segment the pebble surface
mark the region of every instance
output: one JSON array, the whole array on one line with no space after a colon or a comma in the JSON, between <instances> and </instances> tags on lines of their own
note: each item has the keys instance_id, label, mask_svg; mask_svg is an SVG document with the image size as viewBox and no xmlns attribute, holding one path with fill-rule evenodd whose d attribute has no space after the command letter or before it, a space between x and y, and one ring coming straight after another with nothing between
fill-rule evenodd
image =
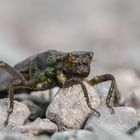
<instances>
[{"instance_id":1,"label":"pebble surface","mask_svg":"<svg viewBox=\"0 0 140 140\"><path fill-rule=\"evenodd\" d=\"M26 121L28 118L30 114L30 112L28 108L25 104L15 101L14 102L14 107L13 112L10 116L9 121L9 126L23 125ZM2 126L6 118L7 114L8 106L8 102L9 100L5 98L3 99L1 99L0 102L0 123Z\"/></svg>"},{"instance_id":2,"label":"pebble surface","mask_svg":"<svg viewBox=\"0 0 140 140\"><path fill-rule=\"evenodd\" d=\"M45 116L54 122L59 126L59 129L60 131L65 130L78 129L82 127L88 116L91 111L89 107L88 108L87 103L83 93L82 89L80 85L73 85L75 86L65 89L60 89L59 91L53 100L50 104L48 108ZM93 108L96 109L99 107L100 103L99 98L95 90L90 86L86 83L84 83L88 91L88 94L90 98L90 102Z\"/></svg>"},{"instance_id":3,"label":"pebble surface","mask_svg":"<svg viewBox=\"0 0 140 140\"><path fill-rule=\"evenodd\" d=\"M0 99L0 140L16 140L20 139L31 140L84 140L94 140L92 139L101 140L104 138L106 140L110 139L115 140L121 139L128 140L135 140L139 139L140 135L140 131L139 130L134 133L133 136L127 135L127 131L136 126L138 121L140 117L139 112L140 108L139 101L139 88L134 89L127 94L121 94L125 100L127 106L119 107L114 107L115 113L111 114L105 102L109 87L110 87L110 82L103 83L93 87L92 87L85 82L84 83L87 89L90 102L93 108L97 110L101 114L100 118L96 113L91 110L87 104L86 99L84 95L82 90L81 85L75 85L69 88L63 89L65 88L60 89L49 104L48 99L40 100L43 98L42 94L38 94L36 98L31 97L34 95L26 95L26 98L21 98L21 102L14 101L14 110L10 118L8 127L4 127L3 123L5 119L7 113L8 105L8 99ZM43 116L43 118L37 118ZM45 110L46 116L44 113Z\"/></svg>"}]
</instances>

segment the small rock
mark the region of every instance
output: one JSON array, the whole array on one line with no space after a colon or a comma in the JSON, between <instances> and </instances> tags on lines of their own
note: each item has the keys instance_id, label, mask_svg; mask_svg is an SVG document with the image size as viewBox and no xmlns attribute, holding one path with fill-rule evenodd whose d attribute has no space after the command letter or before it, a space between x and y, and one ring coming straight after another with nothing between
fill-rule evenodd
<instances>
[{"instance_id":1,"label":"small rock","mask_svg":"<svg viewBox=\"0 0 140 140\"><path fill-rule=\"evenodd\" d=\"M28 118L30 114L30 112L27 106L26 105L16 101L14 101L14 107L13 112L10 116L8 126L10 126L23 125ZM10 101L6 98L2 99L0 101L0 124L3 124L7 115L8 107L8 101Z\"/></svg>"},{"instance_id":2,"label":"small rock","mask_svg":"<svg viewBox=\"0 0 140 140\"><path fill-rule=\"evenodd\" d=\"M19 94L15 94L14 97L15 100L20 102L24 100L28 100L30 95L31 94L25 93L21 93Z\"/></svg>"},{"instance_id":3,"label":"small rock","mask_svg":"<svg viewBox=\"0 0 140 140\"><path fill-rule=\"evenodd\" d=\"M128 95L126 99L126 105L134 108L137 110L139 110L140 108L140 88L138 88L134 90L129 94Z\"/></svg>"},{"instance_id":4,"label":"small rock","mask_svg":"<svg viewBox=\"0 0 140 140\"><path fill-rule=\"evenodd\" d=\"M100 99L100 105L106 105L106 100L108 93L111 82L104 82L99 84L98 84L94 86L94 88L98 94Z\"/></svg>"},{"instance_id":5,"label":"small rock","mask_svg":"<svg viewBox=\"0 0 140 140\"><path fill-rule=\"evenodd\" d=\"M49 140L51 139L47 136L37 136L39 137L31 136L26 136L22 134L16 133L9 133L11 132L8 133L4 132L0 132L0 140Z\"/></svg>"},{"instance_id":6,"label":"small rock","mask_svg":"<svg viewBox=\"0 0 140 140\"><path fill-rule=\"evenodd\" d=\"M140 87L140 80L137 74L134 70L130 69L117 69L117 70L112 72L116 79L117 85L118 83L118 88L121 92L122 93L122 97L125 98L125 94L126 95L136 88Z\"/></svg>"},{"instance_id":7,"label":"small rock","mask_svg":"<svg viewBox=\"0 0 140 140\"><path fill-rule=\"evenodd\" d=\"M58 131L57 125L52 122L48 119L47 118L43 119L37 118L36 120L31 123L28 124L23 126L19 126L14 130L18 131L17 130L21 133L28 134L28 135L32 135L47 134L53 134L53 133Z\"/></svg>"},{"instance_id":8,"label":"small rock","mask_svg":"<svg viewBox=\"0 0 140 140\"><path fill-rule=\"evenodd\" d=\"M126 106L133 107L135 110L136 108L137 114L137 116L140 120L140 88L137 88L134 90L126 96L125 103Z\"/></svg>"},{"instance_id":9,"label":"small rock","mask_svg":"<svg viewBox=\"0 0 140 140\"><path fill-rule=\"evenodd\" d=\"M133 137L138 139L139 140L140 138L140 128L134 132Z\"/></svg>"},{"instance_id":10,"label":"small rock","mask_svg":"<svg viewBox=\"0 0 140 140\"><path fill-rule=\"evenodd\" d=\"M59 88L57 87L47 90L43 91L33 92L30 94L29 99L34 101L41 102L50 102L51 100L57 92Z\"/></svg>"},{"instance_id":11,"label":"small rock","mask_svg":"<svg viewBox=\"0 0 140 140\"><path fill-rule=\"evenodd\" d=\"M26 94L21 93L23 94L16 94L15 96L15 100L16 100L22 103L26 104L31 112L31 115L29 116L29 120L32 121L39 117L44 118L45 118L46 114L46 111L48 106L50 102L44 100L44 98L42 101L43 96L42 98L41 92L32 92L34 93L33 96L31 92L31 95L29 94L24 93Z\"/></svg>"},{"instance_id":12,"label":"small rock","mask_svg":"<svg viewBox=\"0 0 140 140\"><path fill-rule=\"evenodd\" d=\"M60 90L56 96L54 98L50 104L48 108L45 116L57 124L59 128L59 130L64 130L77 129L81 128L86 119L88 115L91 111L89 107L87 105L86 98L85 100L84 94L82 90L81 85L73 85L75 86L65 89L60 89ZM96 109L99 107L100 103L99 98L95 90L91 86L86 83L84 83L88 91L88 94L90 98L90 102L93 108Z\"/></svg>"},{"instance_id":13,"label":"small rock","mask_svg":"<svg viewBox=\"0 0 140 140\"><path fill-rule=\"evenodd\" d=\"M41 108L37 105L31 101L29 100L25 100L21 102L25 104L28 106L28 107L31 113L28 119L32 121L39 117L42 117L43 115L43 109Z\"/></svg>"},{"instance_id":14,"label":"small rock","mask_svg":"<svg viewBox=\"0 0 140 140\"><path fill-rule=\"evenodd\" d=\"M101 83L94 86L94 88L98 94L100 99L100 105L102 106L106 106L106 101L109 90L111 85L111 81L107 81L102 83ZM110 105L113 106L119 106L118 103L116 105L115 99L116 101L115 94L113 93L110 101ZM125 102L122 100L122 96L119 103L121 104ZM121 93L119 89L118 88L119 92L119 93L121 97Z\"/></svg>"},{"instance_id":15,"label":"small rock","mask_svg":"<svg viewBox=\"0 0 140 140\"><path fill-rule=\"evenodd\" d=\"M89 140L93 140L93 134L91 132L84 130L70 130L72 131L67 131L55 133L51 138L51 140L86 140L84 139Z\"/></svg>"},{"instance_id":16,"label":"small rock","mask_svg":"<svg viewBox=\"0 0 140 140\"><path fill-rule=\"evenodd\" d=\"M99 124L106 123L113 127L113 129L118 130L124 132L126 132L131 128L136 125L137 125L136 111L132 108L128 107L114 107L115 113L113 114L111 114L108 108L104 106L105 107L99 107L101 108L97 111L99 111L101 115L100 117L97 117L93 114L92 113L88 120L85 126L85 129L89 130L94 132L95 129Z\"/></svg>"},{"instance_id":17,"label":"small rock","mask_svg":"<svg viewBox=\"0 0 140 140\"><path fill-rule=\"evenodd\" d=\"M109 124L105 122L102 122L96 126L95 129L93 136L92 135L93 140L122 140L120 139L125 140L135 140L135 139L126 134L119 131L112 125Z\"/></svg>"}]
</instances>

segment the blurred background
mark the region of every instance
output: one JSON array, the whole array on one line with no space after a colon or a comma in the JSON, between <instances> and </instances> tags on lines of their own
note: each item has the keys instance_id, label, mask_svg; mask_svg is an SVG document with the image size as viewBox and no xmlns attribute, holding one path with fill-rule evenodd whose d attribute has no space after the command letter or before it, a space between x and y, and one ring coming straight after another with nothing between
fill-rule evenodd
<instances>
[{"instance_id":1,"label":"blurred background","mask_svg":"<svg viewBox=\"0 0 140 140\"><path fill-rule=\"evenodd\" d=\"M140 73L140 61L139 57L140 51L140 16L139 12L140 6L140 1L136 0L85 0L24 0L0 0L0 59L5 61L10 64L13 65L31 55L52 49L63 51L74 51L89 50L94 52L94 56L93 71L91 72L91 76L98 74L111 72L115 74L118 79L123 77L127 78L122 82L124 85L125 81L130 81L130 85L135 81L135 85L139 83L139 79L135 79Z\"/></svg>"}]
</instances>

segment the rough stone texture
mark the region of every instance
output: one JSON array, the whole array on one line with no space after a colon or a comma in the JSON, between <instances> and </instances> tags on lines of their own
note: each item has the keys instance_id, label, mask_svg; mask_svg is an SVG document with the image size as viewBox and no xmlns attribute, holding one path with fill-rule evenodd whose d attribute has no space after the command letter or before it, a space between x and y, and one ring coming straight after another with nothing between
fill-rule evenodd
<instances>
[{"instance_id":1,"label":"rough stone texture","mask_svg":"<svg viewBox=\"0 0 140 140\"><path fill-rule=\"evenodd\" d=\"M113 114L111 114L108 108L104 106L105 107L100 107L100 109L98 110L101 114L101 116L99 117L97 117L93 114L90 116L85 126L85 130L86 129L90 130L94 132L94 131L99 124L106 123L110 125L110 126L114 128L112 129L118 130L123 132L127 132L128 129L129 131L129 129L137 124L136 112L133 108L127 107L115 107L114 110L115 108L115 113Z\"/></svg>"},{"instance_id":2,"label":"rough stone texture","mask_svg":"<svg viewBox=\"0 0 140 140\"><path fill-rule=\"evenodd\" d=\"M72 131L68 131L56 133L51 137L51 140L86 140L84 139L89 140L93 140L93 134L91 132L84 130L70 130Z\"/></svg>"},{"instance_id":3,"label":"rough stone texture","mask_svg":"<svg viewBox=\"0 0 140 140\"><path fill-rule=\"evenodd\" d=\"M60 89L60 90L56 96L54 98L50 104L48 108L45 116L54 122L59 126L59 130L63 130L76 129L81 128L86 119L86 118L91 111L88 107L87 104L86 100L83 93L82 89L80 85L73 85L75 86L65 89ZM100 103L99 98L95 90L90 86L86 83L85 84L87 88L88 92L88 93L90 97L90 101L92 105L93 108L96 109L98 108Z\"/></svg>"},{"instance_id":4,"label":"rough stone texture","mask_svg":"<svg viewBox=\"0 0 140 140\"><path fill-rule=\"evenodd\" d=\"M52 122L48 119L47 118L45 119L41 119L39 118L37 119L31 123L28 124L23 126L18 126L15 130L21 133L23 133L27 135L32 135L47 134L52 134L56 132L57 131L58 131L57 125Z\"/></svg>"},{"instance_id":5,"label":"rough stone texture","mask_svg":"<svg viewBox=\"0 0 140 140\"><path fill-rule=\"evenodd\" d=\"M10 126L23 125L25 121L26 121L30 114L30 112L28 108L25 104L20 103L16 101L14 101L14 108L13 112L10 116L9 120L9 124L8 125ZM4 125L3 124L7 115L8 105L8 99L4 98L6 99L1 99L0 102L0 124Z\"/></svg>"}]
</instances>

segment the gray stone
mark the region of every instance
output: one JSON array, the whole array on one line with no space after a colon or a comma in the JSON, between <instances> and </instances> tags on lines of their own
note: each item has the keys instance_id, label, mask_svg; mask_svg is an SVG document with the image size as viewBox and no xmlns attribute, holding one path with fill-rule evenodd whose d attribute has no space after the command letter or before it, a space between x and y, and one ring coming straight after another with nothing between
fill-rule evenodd
<instances>
[{"instance_id":1,"label":"gray stone","mask_svg":"<svg viewBox=\"0 0 140 140\"><path fill-rule=\"evenodd\" d=\"M114 126L109 124L105 122L101 122L103 123L99 123L96 127L93 134L95 135L92 136L93 140L135 140L135 139L124 133L119 131L120 130L115 129Z\"/></svg>"},{"instance_id":2,"label":"gray stone","mask_svg":"<svg viewBox=\"0 0 140 140\"><path fill-rule=\"evenodd\" d=\"M140 87L140 79L135 71L131 69L118 69L112 72L116 79L117 85L118 85L118 89L121 91L122 97L123 98L125 99L125 96L132 91L137 88Z\"/></svg>"},{"instance_id":3,"label":"gray stone","mask_svg":"<svg viewBox=\"0 0 140 140\"><path fill-rule=\"evenodd\" d=\"M42 117L43 115L43 109L31 101L29 100L24 100L22 103L26 104L28 107L31 113L29 117L29 120L33 121L34 120L39 117Z\"/></svg>"},{"instance_id":4,"label":"gray stone","mask_svg":"<svg viewBox=\"0 0 140 140\"><path fill-rule=\"evenodd\" d=\"M106 106L106 101L109 90L111 85L111 81L107 81L102 83L101 83L94 86L94 88L98 94L100 99L100 105L102 106ZM120 105L116 104L115 99L116 101L115 96L115 94L113 93L110 101L110 105L113 106L118 106ZM121 104L123 104L124 103L120 89L118 88L120 96L121 96L120 103ZM117 85L119 84L117 83L116 83Z\"/></svg>"},{"instance_id":5,"label":"gray stone","mask_svg":"<svg viewBox=\"0 0 140 140\"><path fill-rule=\"evenodd\" d=\"M94 88L98 94L100 99L100 105L106 105L106 100L109 89L111 82L109 81L110 82L105 82L95 85Z\"/></svg>"},{"instance_id":6,"label":"gray stone","mask_svg":"<svg viewBox=\"0 0 140 140\"><path fill-rule=\"evenodd\" d=\"M129 129L137 124L136 112L133 108L127 107L114 107L115 113L113 114L111 114L108 108L104 106L105 107L99 107L101 108L97 111L99 111L101 115L100 117L96 117L96 115L92 114L91 115L88 120L85 126L85 129L87 129L94 132L94 131L99 124L106 123L110 125L110 126L114 128L112 129L118 130L122 132L127 132L128 129L129 131Z\"/></svg>"},{"instance_id":7,"label":"gray stone","mask_svg":"<svg viewBox=\"0 0 140 140\"><path fill-rule=\"evenodd\" d=\"M80 85L73 85L75 86L65 89L60 89L59 91L50 104L48 108L45 116L57 124L59 128L59 130L63 130L76 129L81 128L86 119L88 115L91 111L89 107L88 108L87 103L83 93L82 89ZM85 84L85 85L88 91L88 94L90 98L90 102L93 108L96 109L99 107L100 103L99 98L95 90L91 86L86 83Z\"/></svg>"},{"instance_id":8,"label":"gray stone","mask_svg":"<svg viewBox=\"0 0 140 140\"><path fill-rule=\"evenodd\" d=\"M134 132L133 137L138 139L139 140L140 138L140 128Z\"/></svg>"},{"instance_id":9,"label":"gray stone","mask_svg":"<svg viewBox=\"0 0 140 140\"><path fill-rule=\"evenodd\" d=\"M70 130L72 131L67 131L56 133L51 137L51 140L86 140L84 139L89 140L93 140L93 133L90 132L85 130Z\"/></svg>"},{"instance_id":10,"label":"gray stone","mask_svg":"<svg viewBox=\"0 0 140 140\"><path fill-rule=\"evenodd\" d=\"M130 93L126 96L125 103L126 106L133 107L135 110L136 108L137 113L137 117L140 118L140 88L137 88L135 89Z\"/></svg>"},{"instance_id":11,"label":"gray stone","mask_svg":"<svg viewBox=\"0 0 140 140\"><path fill-rule=\"evenodd\" d=\"M52 134L57 131L58 131L57 125L52 122L48 119L47 118L43 119L37 118L36 120L31 123L29 123L23 126L17 126L17 128L15 128L15 130L21 133L23 133L27 135L28 133L28 135L32 135L47 134Z\"/></svg>"},{"instance_id":12,"label":"gray stone","mask_svg":"<svg viewBox=\"0 0 140 140\"><path fill-rule=\"evenodd\" d=\"M51 139L47 136L37 136L39 137L31 136L26 136L22 134L16 133L12 133L0 132L0 140L49 140Z\"/></svg>"},{"instance_id":13,"label":"gray stone","mask_svg":"<svg viewBox=\"0 0 140 140\"><path fill-rule=\"evenodd\" d=\"M47 90L43 91L33 92L30 94L29 99L34 100L40 102L50 102L50 100L54 97L57 92L59 88L58 87L54 87L54 88Z\"/></svg>"},{"instance_id":14,"label":"gray stone","mask_svg":"<svg viewBox=\"0 0 140 140\"><path fill-rule=\"evenodd\" d=\"M138 89L135 89L130 93L127 95L126 101L126 105L134 108L137 110L139 110L140 108L140 88L136 88Z\"/></svg>"},{"instance_id":15,"label":"gray stone","mask_svg":"<svg viewBox=\"0 0 140 140\"><path fill-rule=\"evenodd\" d=\"M9 126L23 125L28 118L30 114L30 112L27 106L26 105L16 101L14 101L14 106L13 113L10 115L8 127ZM10 101L6 98L2 99L0 101L0 123L2 126L4 122L7 115L8 107L8 101Z\"/></svg>"}]
</instances>

